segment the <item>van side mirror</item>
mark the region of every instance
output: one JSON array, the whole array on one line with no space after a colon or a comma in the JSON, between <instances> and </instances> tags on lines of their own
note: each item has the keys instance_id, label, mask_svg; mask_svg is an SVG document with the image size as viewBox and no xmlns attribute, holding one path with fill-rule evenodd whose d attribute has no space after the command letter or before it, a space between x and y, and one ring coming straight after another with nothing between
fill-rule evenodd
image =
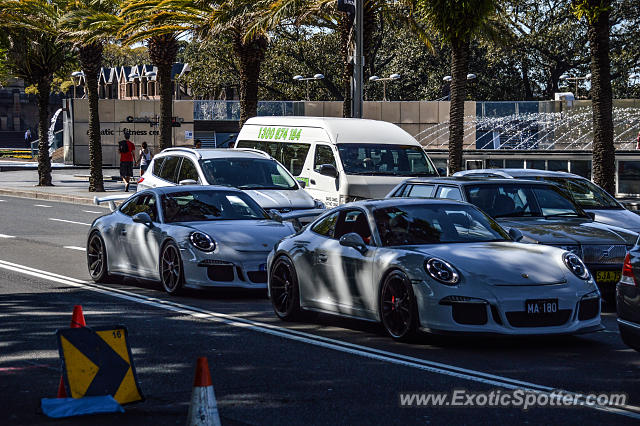
<instances>
[{"instance_id":1,"label":"van side mirror","mask_svg":"<svg viewBox=\"0 0 640 426\"><path fill-rule=\"evenodd\" d=\"M303 189L306 187L306 181L298 179L297 178L297 182L299 186Z\"/></svg>"},{"instance_id":2,"label":"van side mirror","mask_svg":"<svg viewBox=\"0 0 640 426\"><path fill-rule=\"evenodd\" d=\"M339 244L347 247L351 247L355 249L362 254L366 253L367 249L366 245L363 239L359 234L355 233L348 233L344 235L339 239Z\"/></svg>"},{"instance_id":3,"label":"van side mirror","mask_svg":"<svg viewBox=\"0 0 640 426\"><path fill-rule=\"evenodd\" d=\"M334 178L336 178L338 175L336 167L330 164L322 164L315 170L320 174Z\"/></svg>"},{"instance_id":4,"label":"van side mirror","mask_svg":"<svg viewBox=\"0 0 640 426\"><path fill-rule=\"evenodd\" d=\"M524 236L521 231L516 228L510 228L508 232L509 236L515 241L518 242L522 240Z\"/></svg>"},{"instance_id":5,"label":"van side mirror","mask_svg":"<svg viewBox=\"0 0 640 426\"><path fill-rule=\"evenodd\" d=\"M179 180L179 185L196 185L199 183L195 180L191 179L185 179L180 181Z\"/></svg>"}]
</instances>

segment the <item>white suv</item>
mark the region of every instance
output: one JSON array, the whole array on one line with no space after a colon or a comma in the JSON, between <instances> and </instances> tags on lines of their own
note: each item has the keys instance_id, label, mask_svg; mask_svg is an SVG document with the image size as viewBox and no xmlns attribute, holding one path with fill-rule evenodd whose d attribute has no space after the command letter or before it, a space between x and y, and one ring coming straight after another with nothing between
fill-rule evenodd
<instances>
[{"instance_id":1,"label":"white suv","mask_svg":"<svg viewBox=\"0 0 640 426\"><path fill-rule=\"evenodd\" d=\"M230 186L243 190L249 195L262 207L267 210L273 209L283 212L303 209L324 208L322 202L313 199L282 165L265 152L252 149L208 149L168 148L156 155L147 170L138 181L137 190L182 184L196 184Z\"/></svg>"}]
</instances>

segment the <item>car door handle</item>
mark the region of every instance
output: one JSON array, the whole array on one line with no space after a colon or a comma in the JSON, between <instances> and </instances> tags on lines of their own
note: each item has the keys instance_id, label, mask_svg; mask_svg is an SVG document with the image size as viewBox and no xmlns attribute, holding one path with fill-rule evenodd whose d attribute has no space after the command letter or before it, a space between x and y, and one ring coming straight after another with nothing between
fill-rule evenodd
<instances>
[{"instance_id":1,"label":"car door handle","mask_svg":"<svg viewBox=\"0 0 640 426\"><path fill-rule=\"evenodd\" d=\"M309 182L314 185L316 184L316 181L314 179L310 179L310 181Z\"/></svg>"},{"instance_id":2,"label":"car door handle","mask_svg":"<svg viewBox=\"0 0 640 426\"><path fill-rule=\"evenodd\" d=\"M328 259L327 255L322 253L321 253L317 255L318 262L321 263L326 263Z\"/></svg>"},{"instance_id":3,"label":"car door handle","mask_svg":"<svg viewBox=\"0 0 640 426\"><path fill-rule=\"evenodd\" d=\"M120 234L124 236L127 235L127 231L124 229L122 230L121 230Z\"/></svg>"}]
</instances>

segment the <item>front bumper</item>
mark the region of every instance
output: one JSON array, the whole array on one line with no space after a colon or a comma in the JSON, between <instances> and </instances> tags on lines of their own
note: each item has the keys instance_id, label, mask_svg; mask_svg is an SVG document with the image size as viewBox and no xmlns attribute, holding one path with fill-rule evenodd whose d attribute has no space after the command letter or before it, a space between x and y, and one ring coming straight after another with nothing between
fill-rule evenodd
<instances>
[{"instance_id":1,"label":"front bumper","mask_svg":"<svg viewBox=\"0 0 640 426\"><path fill-rule=\"evenodd\" d=\"M228 248L218 248L212 253L203 252L188 246L181 248L185 280L185 286L191 288L227 288L266 289L267 285L267 274L266 264L269 251L238 251Z\"/></svg>"},{"instance_id":2,"label":"front bumper","mask_svg":"<svg viewBox=\"0 0 640 426\"><path fill-rule=\"evenodd\" d=\"M535 335L574 334L602 330L600 315L600 299L593 283L582 292L567 284L532 286L475 286L471 291L462 287L448 287L437 284L430 285L423 281L414 283L413 287L418 307L421 329L437 334ZM558 311L551 314L528 314L525 309L526 299L558 299Z\"/></svg>"}]
</instances>

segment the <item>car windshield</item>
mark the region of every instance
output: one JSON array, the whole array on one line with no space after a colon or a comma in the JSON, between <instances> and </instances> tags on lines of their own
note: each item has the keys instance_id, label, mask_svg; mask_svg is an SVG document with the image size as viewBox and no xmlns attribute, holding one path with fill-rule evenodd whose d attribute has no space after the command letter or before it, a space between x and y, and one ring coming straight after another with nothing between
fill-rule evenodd
<instances>
[{"instance_id":1,"label":"car windshield","mask_svg":"<svg viewBox=\"0 0 640 426\"><path fill-rule=\"evenodd\" d=\"M550 177L544 179L555 183L568 191L579 206L584 209L623 209L613 197L601 188L590 181L586 179L572 178L560 178Z\"/></svg>"},{"instance_id":2,"label":"car windshield","mask_svg":"<svg viewBox=\"0 0 640 426\"><path fill-rule=\"evenodd\" d=\"M378 231L382 241L382 246L394 246L427 244L502 241L510 240L508 234L492 219L472 206L440 204L426 204L422 205L410 205L394 206L376 209L373 213Z\"/></svg>"},{"instance_id":3,"label":"car windshield","mask_svg":"<svg viewBox=\"0 0 640 426\"><path fill-rule=\"evenodd\" d=\"M268 219L267 215L252 198L242 192L200 190L202 191L182 191L165 194L161 196L163 213L165 223L220 220L245 220Z\"/></svg>"},{"instance_id":4,"label":"car windshield","mask_svg":"<svg viewBox=\"0 0 640 426\"><path fill-rule=\"evenodd\" d=\"M550 184L546 185L521 183L509 183L497 184L488 184L466 185L465 189L467 196L467 200L494 218L509 217L588 217L584 211L572 201L570 197L560 188Z\"/></svg>"},{"instance_id":5,"label":"car windshield","mask_svg":"<svg viewBox=\"0 0 640 426\"><path fill-rule=\"evenodd\" d=\"M432 164L428 159L422 148L416 146L388 144L358 144L344 143L338 145L339 154L346 174L353 175L418 176L438 176L437 172Z\"/></svg>"},{"instance_id":6,"label":"car windshield","mask_svg":"<svg viewBox=\"0 0 640 426\"><path fill-rule=\"evenodd\" d=\"M205 159L200 161L201 167L206 179L209 184L235 187L241 189L268 189L293 190L298 188L297 184L287 171L274 160L254 158L217 158L215 159Z\"/></svg>"}]
</instances>

